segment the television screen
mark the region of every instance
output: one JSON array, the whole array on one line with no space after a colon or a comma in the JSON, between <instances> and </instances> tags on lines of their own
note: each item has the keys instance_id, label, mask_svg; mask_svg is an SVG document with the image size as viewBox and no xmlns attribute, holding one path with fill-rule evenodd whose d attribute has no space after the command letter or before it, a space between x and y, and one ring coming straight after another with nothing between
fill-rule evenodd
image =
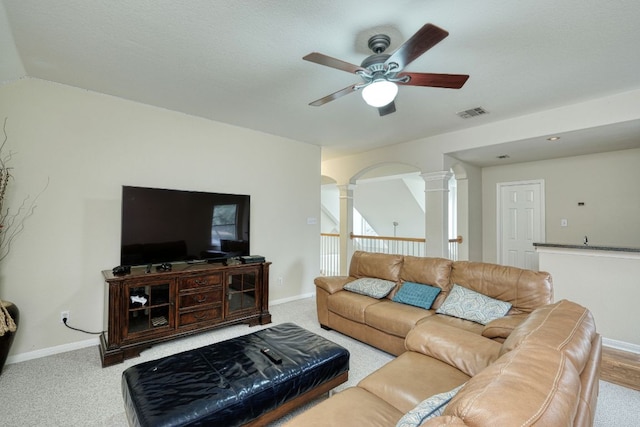
<instances>
[{"instance_id":1,"label":"television screen","mask_svg":"<svg viewBox=\"0 0 640 427\"><path fill-rule=\"evenodd\" d=\"M123 186L122 203L121 265L140 265L184 261L215 261L237 256L249 255L249 238L250 196L127 186Z\"/></svg>"}]
</instances>

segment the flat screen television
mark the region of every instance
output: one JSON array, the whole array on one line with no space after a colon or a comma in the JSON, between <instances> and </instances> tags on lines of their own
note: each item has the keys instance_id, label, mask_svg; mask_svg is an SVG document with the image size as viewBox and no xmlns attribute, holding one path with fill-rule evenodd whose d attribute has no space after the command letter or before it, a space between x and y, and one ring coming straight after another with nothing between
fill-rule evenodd
<instances>
[{"instance_id":1,"label":"flat screen television","mask_svg":"<svg viewBox=\"0 0 640 427\"><path fill-rule=\"evenodd\" d=\"M172 262L215 262L238 256L249 255L250 239L250 195L240 195L152 188L123 186L122 197L121 264L131 266Z\"/></svg>"}]
</instances>

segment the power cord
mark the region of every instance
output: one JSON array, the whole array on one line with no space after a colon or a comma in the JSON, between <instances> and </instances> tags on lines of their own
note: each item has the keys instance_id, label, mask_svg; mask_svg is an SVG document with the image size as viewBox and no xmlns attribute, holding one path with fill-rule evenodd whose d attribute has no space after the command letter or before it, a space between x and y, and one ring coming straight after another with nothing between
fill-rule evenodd
<instances>
[{"instance_id":1,"label":"power cord","mask_svg":"<svg viewBox=\"0 0 640 427\"><path fill-rule=\"evenodd\" d=\"M87 334L98 335L102 334L105 331L97 332L92 332L77 328L71 326L67 324L67 319L65 316L62 320L64 325L68 328L77 331L82 332Z\"/></svg>"}]
</instances>

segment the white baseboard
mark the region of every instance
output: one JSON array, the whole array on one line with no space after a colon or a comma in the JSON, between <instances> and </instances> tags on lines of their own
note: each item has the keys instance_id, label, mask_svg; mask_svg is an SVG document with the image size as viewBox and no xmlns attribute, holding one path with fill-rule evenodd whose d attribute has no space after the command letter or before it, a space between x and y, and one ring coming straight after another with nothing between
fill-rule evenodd
<instances>
[{"instance_id":1,"label":"white baseboard","mask_svg":"<svg viewBox=\"0 0 640 427\"><path fill-rule=\"evenodd\" d=\"M270 301L270 305L277 305L285 303L302 299L310 298L315 296L315 292L304 294L303 294L291 297L276 300Z\"/></svg>"},{"instance_id":2,"label":"white baseboard","mask_svg":"<svg viewBox=\"0 0 640 427\"><path fill-rule=\"evenodd\" d=\"M10 356L7 359L7 364L17 363L30 360L48 356L84 348L99 345L99 338L98 337L87 340L80 341L56 346Z\"/></svg>"},{"instance_id":3,"label":"white baseboard","mask_svg":"<svg viewBox=\"0 0 640 427\"><path fill-rule=\"evenodd\" d=\"M99 345L99 338L97 337L88 340L80 341L42 349L10 356L7 359L6 364L17 363L30 360L66 352L80 349L97 345ZM303 294L286 298L270 301L270 305L277 305L289 302L312 297L316 294L312 292L313 293Z\"/></svg>"},{"instance_id":4,"label":"white baseboard","mask_svg":"<svg viewBox=\"0 0 640 427\"><path fill-rule=\"evenodd\" d=\"M640 345L630 343L606 338L603 337L602 342L604 346L624 351L633 353L640 354Z\"/></svg>"}]
</instances>

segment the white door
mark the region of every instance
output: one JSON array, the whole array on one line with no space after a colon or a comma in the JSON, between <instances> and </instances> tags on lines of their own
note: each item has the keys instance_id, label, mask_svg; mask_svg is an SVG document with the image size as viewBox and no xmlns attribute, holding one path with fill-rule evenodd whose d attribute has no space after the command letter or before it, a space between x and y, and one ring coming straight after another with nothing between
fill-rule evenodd
<instances>
[{"instance_id":1,"label":"white door","mask_svg":"<svg viewBox=\"0 0 640 427\"><path fill-rule=\"evenodd\" d=\"M529 269L538 270L538 255L534 248L533 242L545 242L544 195L544 181L540 180L519 182L497 183L498 219L497 229L498 263L500 264Z\"/></svg>"}]
</instances>

